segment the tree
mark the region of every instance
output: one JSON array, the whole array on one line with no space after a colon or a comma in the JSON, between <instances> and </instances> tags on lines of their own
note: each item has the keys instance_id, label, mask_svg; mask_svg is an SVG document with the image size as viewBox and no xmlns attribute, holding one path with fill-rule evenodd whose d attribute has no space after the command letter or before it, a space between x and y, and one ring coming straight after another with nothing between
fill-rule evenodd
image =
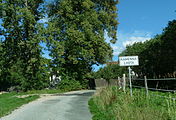
<instances>
[{"instance_id":1,"label":"tree","mask_svg":"<svg viewBox=\"0 0 176 120\"><path fill-rule=\"evenodd\" d=\"M123 74L127 72L126 71L124 67L121 67L117 64L111 64L109 65L108 65L103 68L102 68L96 72L94 74L94 78L99 79L103 78L107 80L108 81L111 79L117 79L118 77L122 77Z\"/></svg>"},{"instance_id":2,"label":"tree","mask_svg":"<svg viewBox=\"0 0 176 120\"><path fill-rule=\"evenodd\" d=\"M161 48L162 56L162 60L163 60L161 64L162 64L163 68L161 69L163 69L163 73L174 73L172 72L176 71L176 60L175 62L176 56L176 35L175 37L176 33L176 20L172 20L174 21L169 21L168 26L163 30L163 34L161 38L162 42Z\"/></svg>"},{"instance_id":3,"label":"tree","mask_svg":"<svg viewBox=\"0 0 176 120\"><path fill-rule=\"evenodd\" d=\"M1 61L3 62L2 67L3 71L1 75L1 80L2 78L5 84L6 82L6 87L11 87L9 86L17 85L21 86L21 89L26 90L35 89L39 89L43 88L42 83L46 80L43 68L44 64L42 63L41 48L39 44L41 41L41 34L40 30L41 26L38 22L42 17L43 15L43 11L41 5L44 3L43 0L1 0L3 4L1 4L3 7L2 26L3 28L1 32L5 39L2 43L3 51L2 57L5 58Z\"/></svg>"},{"instance_id":4,"label":"tree","mask_svg":"<svg viewBox=\"0 0 176 120\"><path fill-rule=\"evenodd\" d=\"M158 75L158 71L159 67L158 64L160 57L160 35L158 35L154 37L154 38L144 42L139 42L135 43L132 45L126 47L126 51L125 49L119 56L131 56L135 55L139 56L139 66L132 67L133 71L136 73L141 77L144 77L142 76L147 75L149 77L154 77L157 73Z\"/></svg>"},{"instance_id":5,"label":"tree","mask_svg":"<svg viewBox=\"0 0 176 120\"><path fill-rule=\"evenodd\" d=\"M140 66L134 68L135 72L142 75L146 75L150 78L170 77L174 77L173 73L176 71L176 61L175 63L176 56L175 51L176 53L176 35L175 37L176 31L176 20L174 20L169 22L167 27L164 29L162 34L158 35L157 35L153 38L143 43L139 42L127 47L120 55L120 56L125 55L138 55L139 57Z\"/></svg>"},{"instance_id":6,"label":"tree","mask_svg":"<svg viewBox=\"0 0 176 120\"><path fill-rule=\"evenodd\" d=\"M85 75L91 71L92 65L97 64L102 64L106 62L111 59L112 55L112 49L109 43L106 42L104 37L105 31L112 38L111 42L114 43L116 42L116 32L118 23L116 18L117 16L117 11L116 4L119 2L116 0L110 0L106 1L98 0L56 0L55 2L49 5L49 13L48 34L47 38L49 49L51 53L53 60L51 64L54 70L59 72L59 74L63 75L67 75L81 81L85 76Z\"/></svg>"}]
</instances>

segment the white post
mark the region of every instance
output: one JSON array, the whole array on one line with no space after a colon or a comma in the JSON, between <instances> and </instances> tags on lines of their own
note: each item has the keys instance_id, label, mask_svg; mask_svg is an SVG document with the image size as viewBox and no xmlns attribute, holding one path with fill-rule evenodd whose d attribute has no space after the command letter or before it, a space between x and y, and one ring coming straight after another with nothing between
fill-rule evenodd
<instances>
[{"instance_id":1,"label":"white post","mask_svg":"<svg viewBox=\"0 0 176 120\"><path fill-rule=\"evenodd\" d=\"M118 77L118 85L120 90L122 87L121 83L121 79L122 78Z\"/></svg>"},{"instance_id":2,"label":"white post","mask_svg":"<svg viewBox=\"0 0 176 120\"><path fill-rule=\"evenodd\" d=\"M123 82L122 87L123 85L123 90L125 93L126 82L126 78L124 73L123 76Z\"/></svg>"},{"instance_id":3,"label":"white post","mask_svg":"<svg viewBox=\"0 0 176 120\"><path fill-rule=\"evenodd\" d=\"M148 87L147 82L147 78L148 77L144 76L145 83L146 93L147 97L148 95Z\"/></svg>"},{"instance_id":4,"label":"white post","mask_svg":"<svg viewBox=\"0 0 176 120\"><path fill-rule=\"evenodd\" d=\"M132 68L128 67L129 71L129 76L130 88L130 94L132 97L132 88L131 75L131 69Z\"/></svg>"}]
</instances>

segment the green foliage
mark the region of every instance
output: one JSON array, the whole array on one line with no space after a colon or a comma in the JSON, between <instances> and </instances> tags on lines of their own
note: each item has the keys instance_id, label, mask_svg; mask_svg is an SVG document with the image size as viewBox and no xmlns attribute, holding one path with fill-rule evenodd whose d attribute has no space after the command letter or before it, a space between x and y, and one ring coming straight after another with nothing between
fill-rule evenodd
<instances>
[{"instance_id":1,"label":"green foliage","mask_svg":"<svg viewBox=\"0 0 176 120\"><path fill-rule=\"evenodd\" d=\"M0 76L1 78L0 83L3 83L0 85L2 90L6 90L8 87L15 86L20 86L22 90L41 89L45 87L47 82L46 83L47 71L44 69L47 69L46 65L47 64L43 62L43 59L41 55L42 48L40 47L40 43L42 39L41 35L42 25L38 23L38 19L39 21L43 16L43 11L41 5L45 2L42 0L13 0L15 1L7 0L1 0L0 5L0 7L3 7L3 10L1 11L2 15L2 27L0 32L2 36L3 34L4 39L1 43L2 48L1 51L1 67L0 65L1 72Z\"/></svg>"},{"instance_id":2,"label":"green foliage","mask_svg":"<svg viewBox=\"0 0 176 120\"><path fill-rule=\"evenodd\" d=\"M74 90L78 90L82 89L82 86L79 81L73 80L75 79L68 77L70 76L65 76L63 77L62 78L62 79L60 83L59 83L57 88L62 90L69 91Z\"/></svg>"},{"instance_id":3,"label":"green foliage","mask_svg":"<svg viewBox=\"0 0 176 120\"><path fill-rule=\"evenodd\" d=\"M176 100L174 99L169 99L167 102L168 107L167 105L168 109L168 113L170 117L171 120L172 120L176 119ZM171 97L170 96L170 98L171 98Z\"/></svg>"},{"instance_id":4,"label":"green foliage","mask_svg":"<svg viewBox=\"0 0 176 120\"><path fill-rule=\"evenodd\" d=\"M106 32L111 39L112 37L111 43L115 43L117 39L116 36L117 24L118 26L117 17L117 9L116 5L119 1L115 0L106 1L94 0L57 0L46 6L45 6L44 0L0 0L0 18L2 22L1 24L0 33L3 37L0 43L0 90L6 90L11 87L17 87L21 90L26 91L36 89L42 89L48 86L49 72L57 76L68 76L78 81L84 87L88 86L86 80L92 69L92 65L105 63L112 58L112 49L109 42L108 44L105 40L104 35ZM51 60L47 60L42 57L42 50L41 43L46 43L52 59ZM38 21L45 16L49 17L49 22L44 24ZM48 13L46 13L46 7L48 8Z\"/></svg>"},{"instance_id":5,"label":"green foliage","mask_svg":"<svg viewBox=\"0 0 176 120\"><path fill-rule=\"evenodd\" d=\"M175 55L176 49L176 36L175 38L176 30L176 20L174 20L169 22L168 26L164 29L162 34L161 35L157 35L153 38L152 39L142 43L143 42L136 43L130 46L125 47L127 48L118 56L123 56L138 55L139 57L139 64L141 65L133 67L132 69L142 77L142 76L147 75L149 79L150 78L176 77L176 74L173 73L176 71L176 63L175 58L176 60L176 53Z\"/></svg>"},{"instance_id":6,"label":"green foliage","mask_svg":"<svg viewBox=\"0 0 176 120\"><path fill-rule=\"evenodd\" d=\"M90 111L93 115L93 116L92 120L110 120L108 119L107 118L105 112L101 111L101 108L100 110L98 106L94 101L92 97L89 101L89 104L88 102Z\"/></svg>"},{"instance_id":7,"label":"green foliage","mask_svg":"<svg viewBox=\"0 0 176 120\"><path fill-rule=\"evenodd\" d=\"M95 75L93 75L95 79L98 79L103 78L107 80L108 81L111 79L116 79L121 76L125 73L125 68L121 67L117 64L113 64L111 65L111 64L104 67L105 68L100 68L100 70L98 70L98 71L93 74Z\"/></svg>"},{"instance_id":8,"label":"green foliage","mask_svg":"<svg viewBox=\"0 0 176 120\"><path fill-rule=\"evenodd\" d=\"M53 59L51 63L52 70L59 71L61 75L66 74L71 77L74 77L74 79L81 81L85 78L86 74L90 72L92 68L92 65L97 64L102 64L111 59L112 55L112 49L109 44L105 42L104 35L106 30L108 34L112 39L113 44L116 40L116 34L117 24L118 24L116 19L117 15L116 11L117 9L116 7L117 1L112 0L108 1L90 0L75 0L77 1L69 0L56 0L56 2L49 5L49 21L47 29L47 39L49 51L51 51L50 55Z\"/></svg>"},{"instance_id":9,"label":"green foliage","mask_svg":"<svg viewBox=\"0 0 176 120\"><path fill-rule=\"evenodd\" d=\"M151 120L155 119L160 120L167 120L169 119L174 120L174 114L172 114L176 111L170 105L170 109L167 104L167 100L165 98L150 96L152 97L146 97L145 92L145 91L137 89L133 91L133 97L131 97L129 92L125 93L119 90L115 87L109 87L98 91L92 99L90 99L89 103L90 109L93 115L93 120ZM154 92L150 92L155 94L157 94ZM167 94L169 93L165 93L163 94ZM171 110L170 112L168 111Z\"/></svg>"}]
</instances>

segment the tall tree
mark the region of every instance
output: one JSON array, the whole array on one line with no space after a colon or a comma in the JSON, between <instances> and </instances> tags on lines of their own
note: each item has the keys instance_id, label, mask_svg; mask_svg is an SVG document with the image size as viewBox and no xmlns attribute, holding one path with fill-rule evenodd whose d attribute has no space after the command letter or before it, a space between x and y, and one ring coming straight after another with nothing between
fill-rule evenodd
<instances>
[{"instance_id":1,"label":"tall tree","mask_svg":"<svg viewBox=\"0 0 176 120\"><path fill-rule=\"evenodd\" d=\"M43 0L2 0L3 12L2 20L3 24L2 34L5 38L6 39L2 42L3 50L3 55L4 59L2 67L3 71L1 79L6 82L8 83L7 86L8 87L11 85L21 85L24 90L31 89L40 89L40 86L42 86L42 81L44 74L43 75L42 65L41 48L39 44L41 40L38 21L43 15L43 10L42 12L43 7L41 7L41 4L43 4Z\"/></svg>"},{"instance_id":2,"label":"tall tree","mask_svg":"<svg viewBox=\"0 0 176 120\"><path fill-rule=\"evenodd\" d=\"M116 18L117 16L117 11L116 4L119 2L116 0L110 0L106 1L98 0L56 0L55 2L49 5L49 16L48 33L48 37L49 47L51 51L51 56L53 57L52 66L61 74L66 74L70 76L74 77L78 80L83 79L86 74L91 71L92 65L97 64L102 64L111 59L112 55L112 49L109 43L106 42L104 36L106 31L111 39L112 37L111 43L115 43L117 39L116 36L116 32L118 23Z\"/></svg>"},{"instance_id":3,"label":"tall tree","mask_svg":"<svg viewBox=\"0 0 176 120\"><path fill-rule=\"evenodd\" d=\"M161 38L162 40L161 53L162 51L162 60L163 60L161 64L162 64L163 68L161 69L163 69L163 73L171 73L175 71L176 71L176 60L175 62L176 56L176 20L171 20L173 21L169 21L168 26L163 30L163 34Z\"/></svg>"}]
</instances>

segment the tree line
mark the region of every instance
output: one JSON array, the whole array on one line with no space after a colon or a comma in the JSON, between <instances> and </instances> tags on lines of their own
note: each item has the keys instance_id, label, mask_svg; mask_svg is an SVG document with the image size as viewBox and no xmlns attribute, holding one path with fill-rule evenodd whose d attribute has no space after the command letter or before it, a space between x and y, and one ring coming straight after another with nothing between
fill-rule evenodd
<instances>
[{"instance_id":1,"label":"tree line","mask_svg":"<svg viewBox=\"0 0 176 120\"><path fill-rule=\"evenodd\" d=\"M128 56L135 55L139 56L139 63L140 65L136 67L133 67L133 70L141 77L146 75L149 78L167 78L176 77L176 60L175 62L176 56L176 35L175 37L176 31L176 20L172 20L171 22L170 20L166 28L164 28L162 33L158 35L157 35L153 38L144 42L138 42L132 45L127 46L126 49L118 56Z\"/></svg>"},{"instance_id":2,"label":"tree line","mask_svg":"<svg viewBox=\"0 0 176 120\"><path fill-rule=\"evenodd\" d=\"M173 21L169 21L167 27L163 29L163 32L144 42L137 42L131 45L126 46L126 49L119 54L119 56L139 56L139 66L132 67L133 70L139 77L148 76L148 78L167 78L176 77L176 51L176 20L171 20ZM110 76L110 78L116 78L122 73L126 73L124 72L128 69L124 68L123 69L118 65L108 65L96 72L95 78L105 78L105 76Z\"/></svg>"},{"instance_id":3,"label":"tree line","mask_svg":"<svg viewBox=\"0 0 176 120\"><path fill-rule=\"evenodd\" d=\"M125 50L120 53L119 56L138 56L139 58L139 66L131 67L132 69L135 73L138 78L142 78L143 79L145 75L146 77L151 79L166 78L176 78L176 20L172 20L171 22L170 20L166 28L164 28L162 33L155 36L149 40L148 40L144 42L137 42L132 45L128 45ZM111 79L117 79L118 77L122 77L123 72L124 73L128 74L127 71L127 67L121 67L117 64L113 64L115 65L108 65L94 73L94 77L99 79L102 78L106 79L108 81ZM147 86L154 88L159 87L157 88L171 89L175 89L176 84L174 80L164 81L157 80L153 81L149 81ZM144 85L144 81L134 81L134 83L132 84L139 85Z\"/></svg>"},{"instance_id":4,"label":"tree line","mask_svg":"<svg viewBox=\"0 0 176 120\"><path fill-rule=\"evenodd\" d=\"M48 3L43 0L0 0L0 40L1 38L0 47L0 90L5 90L12 86L18 86L18 89L25 91L33 89L42 89L49 86L49 76L54 75L59 76L63 79L75 80L82 84L86 84L85 79L89 77L92 69L92 66L96 64L102 64L112 59L112 49L109 43L106 42L104 36L105 32L107 32L108 36L112 38L111 43L116 43L116 33L118 24L117 19L117 6L118 0L110 0L106 1L98 0L56 0ZM43 51L48 50L51 59L43 57ZM43 20L48 22L40 22ZM43 47L45 43L47 47Z\"/></svg>"}]
</instances>

